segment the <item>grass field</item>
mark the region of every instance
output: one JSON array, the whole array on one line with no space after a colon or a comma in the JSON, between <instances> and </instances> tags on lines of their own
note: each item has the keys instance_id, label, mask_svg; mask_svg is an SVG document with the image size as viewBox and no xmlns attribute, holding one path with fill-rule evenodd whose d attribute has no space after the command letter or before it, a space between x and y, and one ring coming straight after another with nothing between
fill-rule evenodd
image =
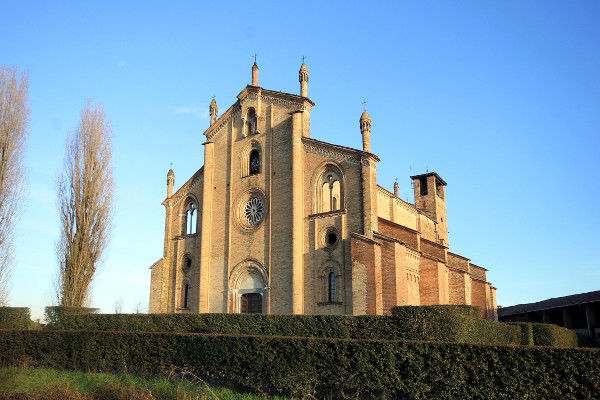
<instances>
[{"instance_id":1,"label":"grass field","mask_svg":"<svg viewBox=\"0 0 600 400\"><path fill-rule=\"evenodd\" d=\"M139 400L159 399L174 400L199 400L203 399L246 400L265 399L259 395L220 387L210 386L199 380L165 379L144 379L127 375L118 375L72 371L60 371L52 369L33 369L10 367L1 367L0 372L0 400L9 399L60 400L90 400L94 399ZM269 397L269 399L276 399L283 400L283 397Z\"/></svg>"}]
</instances>

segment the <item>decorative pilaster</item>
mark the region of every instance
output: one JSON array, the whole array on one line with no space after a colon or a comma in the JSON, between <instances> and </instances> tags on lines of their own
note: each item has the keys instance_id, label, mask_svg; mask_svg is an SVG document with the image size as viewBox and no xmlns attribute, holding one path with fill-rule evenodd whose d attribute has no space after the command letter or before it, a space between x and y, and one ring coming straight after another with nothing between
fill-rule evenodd
<instances>
[{"instance_id":1,"label":"decorative pilaster","mask_svg":"<svg viewBox=\"0 0 600 400\"><path fill-rule=\"evenodd\" d=\"M202 208L201 248L201 262L198 286L199 296L199 304L198 313L209 313L209 291L211 255L212 245L211 247L212 217L213 191L214 159L214 142L208 141L204 143L205 148L204 163L203 191Z\"/></svg>"},{"instance_id":2,"label":"decorative pilaster","mask_svg":"<svg viewBox=\"0 0 600 400\"><path fill-rule=\"evenodd\" d=\"M293 128L292 137L292 314L304 314L304 308L303 302L304 298L303 290L304 286L303 270L304 266L303 259L303 210L302 206L303 198L303 158L302 135L303 112L297 111L292 114L292 124Z\"/></svg>"}]
</instances>

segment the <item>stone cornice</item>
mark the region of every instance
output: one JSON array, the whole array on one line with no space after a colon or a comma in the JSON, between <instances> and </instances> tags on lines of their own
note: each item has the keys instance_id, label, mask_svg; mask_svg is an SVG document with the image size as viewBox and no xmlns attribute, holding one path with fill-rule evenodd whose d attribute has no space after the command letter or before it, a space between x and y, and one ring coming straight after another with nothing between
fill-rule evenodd
<instances>
[{"instance_id":1,"label":"stone cornice","mask_svg":"<svg viewBox=\"0 0 600 400\"><path fill-rule=\"evenodd\" d=\"M164 258L160 258L159 260L152 264L149 268L150 269L154 268L156 266L160 263L162 263L163 259Z\"/></svg>"},{"instance_id":2,"label":"stone cornice","mask_svg":"<svg viewBox=\"0 0 600 400\"><path fill-rule=\"evenodd\" d=\"M337 210L326 212L314 214L309 215L308 218L309 220L320 219L324 218L333 217L345 214L347 213L347 209L340 209L342 210Z\"/></svg>"},{"instance_id":3,"label":"stone cornice","mask_svg":"<svg viewBox=\"0 0 600 400\"><path fill-rule=\"evenodd\" d=\"M444 260L441 259L433 255L427 253L421 252L421 256L429 259L432 260L439 262L447 266L447 265Z\"/></svg>"},{"instance_id":4,"label":"stone cornice","mask_svg":"<svg viewBox=\"0 0 600 400\"><path fill-rule=\"evenodd\" d=\"M363 241L369 242L376 245L380 246L383 244L378 241L355 232L351 232L351 236Z\"/></svg>"},{"instance_id":5,"label":"stone cornice","mask_svg":"<svg viewBox=\"0 0 600 400\"><path fill-rule=\"evenodd\" d=\"M487 269L474 264L470 263L470 267L475 267L476 269L480 269L484 271L488 271Z\"/></svg>"},{"instance_id":6,"label":"stone cornice","mask_svg":"<svg viewBox=\"0 0 600 400\"><path fill-rule=\"evenodd\" d=\"M392 198L405 209L410 212L417 214L419 213L419 210L412 204L401 199L401 198L397 197L389 191L381 186L377 184L378 191L388 196L388 197Z\"/></svg>"},{"instance_id":7,"label":"stone cornice","mask_svg":"<svg viewBox=\"0 0 600 400\"><path fill-rule=\"evenodd\" d=\"M427 243L439 248L440 249L446 249L449 247L432 241L422 237L421 240L421 242L427 242Z\"/></svg>"},{"instance_id":8,"label":"stone cornice","mask_svg":"<svg viewBox=\"0 0 600 400\"><path fill-rule=\"evenodd\" d=\"M394 226L404 230L410 232L414 234L420 234L420 232L411 228L405 226L400 224L381 217L378 217L378 220L381 220L385 222L386 223L391 224Z\"/></svg>"},{"instance_id":9,"label":"stone cornice","mask_svg":"<svg viewBox=\"0 0 600 400\"><path fill-rule=\"evenodd\" d=\"M448 252L448 255L454 256L461 259L468 261L470 261L470 259L460 255L450 252Z\"/></svg>"},{"instance_id":10,"label":"stone cornice","mask_svg":"<svg viewBox=\"0 0 600 400\"><path fill-rule=\"evenodd\" d=\"M176 193L170 198L165 199L162 204L169 208L172 208L178 204L192 188L196 186L199 182L203 180L203 171L204 167L201 167L184 185L176 191Z\"/></svg>"},{"instance_id":11,"label":"stone cornice","mask_svg":"<svg viewBox=\"0 0 600 400\"><path fill-rule=\"evenodd\" d=\"M310 99L295 95L263 89L259 87L249 85L237 95L238 100L209 127L204 133L207 139L211 139L229 122L231 118L239 112L246 101L259 99L263 102L271 104L276 104L283 107L294 110L307 111L309 112L314 104Z\"/></svg>"},{"instance_id":12,"label":"stone cornice","mask_svg":"<svg viewBox=\"0 0 600 400\"><path fill-rule=\"evenodd\" d=\"M314 139L303 137L304 150L309 153L317 154L325 157L344 162L362 166L369 166L374 169L376 169L376 164L380 159L372 153L365 152L355 149L329 143Z\"/></svg>"},{"instance_id":13,"label":"stone cornice","mask_svg":"<svg viewBox=\"0 0 600 400\"><path fill-rule=\"evenodd\" d=\"M171 240L184 240L190 238L194 238L198 237L198 233L193 233L195 234L189 234L176 236Z\"/></svg>"},{"instance_id":14,"label":"stone cornice","mask_svg":"<svg viewBox=\"0 0 600 400\"><path fill-rule=\"evenodd\" d=\"M235 103L208 128L204 133L208 140L212 139L224 126L228 123L235 113L241 109L240 101L238 101Z\"/></svg>"}]
</instances>

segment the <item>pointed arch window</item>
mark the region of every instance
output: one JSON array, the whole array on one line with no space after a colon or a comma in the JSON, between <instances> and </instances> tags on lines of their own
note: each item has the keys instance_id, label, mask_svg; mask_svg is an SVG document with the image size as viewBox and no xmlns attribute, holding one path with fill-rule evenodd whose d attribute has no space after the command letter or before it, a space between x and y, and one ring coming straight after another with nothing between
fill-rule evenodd
<instances>
[{"instance_id":1,"label":"pointed arch window","mask_svg":"<svg viewBox=\"0 0 600 400\"><path fill-rule=\"evenodd\" d=\"M191 202L187 205L185 214L186 222L185 234L195 234L197 231L197 207L195 202Z\"/></svg>"},{"instance_id":2,"label":"pointed arch window","mask_svg":"<svg viewBox=\"0 0 600 400\"><path fill-rule=\"evenodd\" d=\"M319 283L316 289L318 301L317 305L340 305L343 303L344 293L344 280L340 266L336 262L328 261L321 268L319 274Z\"/></svg>"},{"instance_id":3,"label":"pointed arch window","mask_svg":"<svg viewBox=\"0 0 600 400\"><path fill-rule=\"evenodd\" d=\"M328 280L328 302L332 303L336 301L336 275L333 271L329 273Z\"/></svg>"},{"instance_id":4,"label":"pointed arch window","mask_svg":"<svg viewBox=\"0 0 600 400\"><path fill-rule=\"evenodd\" d=\"M263 156L262 147L259 141L255 139L252 139L245 145L240 154L241 168L241 177L245 177L260 174L263 168L262 157Z\"/></svg>"},{"instance_id":5,"label":"pointed arch window","mask_svg":"<svg viewBox=\"0 0 600 400\"><path fill-rule=\"evenodd\" d=\"M260 171L260 154L258 150L259 149L254 149L250 152L249 161L249 175L254 175L259 173Z\"/></svg>"},{"instance_id":6,"label":"pointed arch window","mask_svg":"<svg viewBox=\"0 0 600 400\"><path fill-rule=\"evenodd\" d=\"M320 212L327 212L339 210L343 208L343 189L340 177L340 174L333 170L326 171L321 180L320 187L320 192L318 198L320 198L321 207Z\"/></svg>"},{"instance_id":7,"label":"pointed arch window","mask_svg":"<svg viewBox=\"0 0 600 400\"><path fill-rule=\"evenodd\" d=\"M182 308L191 308L189 307L190 299L190 287L189 283L186 282L184 285L183 290L183 301Z\"/></svg>"}]
</instances>

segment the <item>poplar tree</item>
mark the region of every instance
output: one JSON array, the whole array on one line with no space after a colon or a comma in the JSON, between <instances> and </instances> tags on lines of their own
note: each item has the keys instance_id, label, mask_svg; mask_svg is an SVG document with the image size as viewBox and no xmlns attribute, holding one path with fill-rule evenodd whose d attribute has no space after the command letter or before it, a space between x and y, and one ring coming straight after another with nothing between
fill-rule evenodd
<instances>
[{"instance_id":1,"label":"poplar tree","mask_svg":"<svg viewBox=\"0 0 600 400\"><path fill-rule=\"evenodd\" d=\"M10 68L3 65L0 69L0 307L7 304L9 292L9 282L13 258L14 228L22 210L23 201L26 179L23 163L25 144L28 134L29 115L28 78L25 72L19 73L16 67Z\"/></svg>"},{"instance_id":2,"label":"poplar tree","mask_svg":"<svg viewBox=\"0 0 600 400\"><path fill-rule=\"evenodd\" d=\"M57 292L60 306L82 307L88 305L91 283L104 255L112 233L113 202L114 188L112 161L112 130L102 107L89 102L81 114L81 120L76 131L69 133L66 143L66 151L63 171L59 176L57 186L61 233L57 246L57 254L59 269Z\"/></svg>"}]
</instances>

